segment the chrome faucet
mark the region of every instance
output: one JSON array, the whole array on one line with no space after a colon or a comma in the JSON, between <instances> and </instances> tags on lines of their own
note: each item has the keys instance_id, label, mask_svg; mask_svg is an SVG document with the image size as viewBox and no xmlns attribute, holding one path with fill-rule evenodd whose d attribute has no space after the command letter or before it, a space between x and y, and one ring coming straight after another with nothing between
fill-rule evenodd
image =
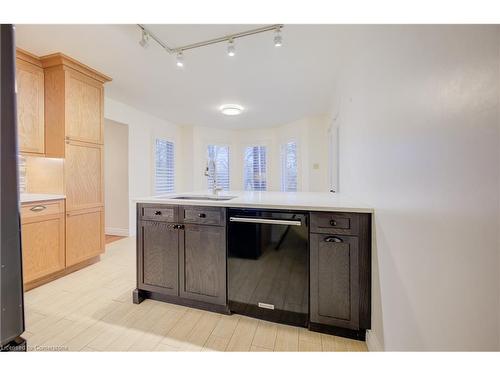
<instances>
[{"instance_id":1,"label":"chrome faucet","mask_svg":"<svg viewBox=\"0 0 500 375\"><path fill-rule=\"evenodd\" d=\"M217 196L220 191L222 191L222 188L218 187L217 174L217 170L216 163L213 159L209 159L207 163L207 165L205 169L205 176L209 177L212 181L212 194L216 196ZM210 173L210 170L212 170L212 173Z\"/></svg>"}]
</instances>

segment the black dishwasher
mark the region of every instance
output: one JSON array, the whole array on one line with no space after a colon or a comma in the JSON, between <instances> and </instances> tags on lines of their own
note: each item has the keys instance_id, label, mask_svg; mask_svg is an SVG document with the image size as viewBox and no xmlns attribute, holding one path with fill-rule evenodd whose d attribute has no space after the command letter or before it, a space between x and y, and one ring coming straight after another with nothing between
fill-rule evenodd
<instances>
[{"instance_id":1,"label":"black dishwasher","mask_svg":"<svg viewBox=\"0 0 500 375\"><path fill-rule=\"evenodd\" d=\"M308 213L294 211L249 209L240 209L230 208L227 215L229 231L228 242L228 293L229 307L232 312L271 321L307 327L309 308L309 248Z\"/></svg>"}]
</instances>

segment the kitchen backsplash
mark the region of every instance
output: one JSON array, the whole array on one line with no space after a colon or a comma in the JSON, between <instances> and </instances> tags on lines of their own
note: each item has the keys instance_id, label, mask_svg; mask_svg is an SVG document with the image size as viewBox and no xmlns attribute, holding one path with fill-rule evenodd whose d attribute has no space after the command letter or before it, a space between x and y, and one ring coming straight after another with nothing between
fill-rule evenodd
<instances>
[{"instance_id":1,"label":"kitchen backsplash","mask_svg":"<svg viewBox=\"0 0 500 375\"><path fill-rule=\"evenodd\" d=\"M20 155L18 157L19 181L19 189L20 193L24 193L27 191L26 186L26 159L24 156Z\"/></svg>"}]
</instances>

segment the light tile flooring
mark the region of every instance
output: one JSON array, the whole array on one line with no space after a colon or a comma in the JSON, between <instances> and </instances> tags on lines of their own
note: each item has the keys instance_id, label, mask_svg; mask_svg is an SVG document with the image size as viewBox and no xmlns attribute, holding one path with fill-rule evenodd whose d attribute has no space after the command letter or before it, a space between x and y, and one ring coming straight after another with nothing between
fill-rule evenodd
<instances>
[{"instance_id":1,"label":"light tile flooring","mask_svg":"<svg viewBox=\"0 0 500 375\"><path fill-rule=\"evenodd\" d=\"M101 261L84 269L25 293L26 317L26 331L23 336L28 340L29 350L110 351L367 351L365 343L309 331L305 329L272 323L238 315L228 316L150 300L146 300L137 306L132 303L132 293L135 283L135 237L129 237L106 245L106 252Z\"/></svg>"}]
</instances>

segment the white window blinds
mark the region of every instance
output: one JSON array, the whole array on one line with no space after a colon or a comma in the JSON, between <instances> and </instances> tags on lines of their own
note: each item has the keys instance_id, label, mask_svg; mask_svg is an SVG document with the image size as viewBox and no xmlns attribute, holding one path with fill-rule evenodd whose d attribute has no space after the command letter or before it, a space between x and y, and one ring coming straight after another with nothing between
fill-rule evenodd
<instances>
[{"instance_id":1,"label":"white window blinds","mask_svg":"<svg viewBox=\"0 0 500 375\"><path fill-rule=\"evenodd\" d=\"M291 141L286 143L281 146L281 162L282 166L281 183L281 190L285 192L293 192L297 191L297 150L297 146L295 142Z\"/></svg>"},{"instance_id":2,"label":"white window blinds","mask_svg":"<svg viewBox=\"0 0 500 375\"><path fill-rule=\"evenodd\" d=\"M252 146L245 149L244 162L244 186L245 190L265 191L267 189L266 174L266 146Z\"/></svg>"},{"instance_id":3,"label":"white window blinds","mask_svg":"<svg viewBox=\"0 0 500 375\"><path fill-rule=\"evenodd\" d=\"M217 174L217 183L219 187L226 191L230 190L229 189L229 147L227 146L212 145L208 145L207 151L208 151L208 160L214 160L215 162ZM208 177L208 188L213 190L213 178ZM211 168L209 171L210 176L213 176L213 171Z\"/></svg>"},{"instance_id":4,"label":"white window blinds","mask_svg":"<svg viewBox=\"0 0 500 375\"><path fill-rule=\"evenodd\" d=\"M169 193L174 191L174 143L163 139L156 139L155 150L155 193L158 194Z\"/></svg>"}]
</instances>

